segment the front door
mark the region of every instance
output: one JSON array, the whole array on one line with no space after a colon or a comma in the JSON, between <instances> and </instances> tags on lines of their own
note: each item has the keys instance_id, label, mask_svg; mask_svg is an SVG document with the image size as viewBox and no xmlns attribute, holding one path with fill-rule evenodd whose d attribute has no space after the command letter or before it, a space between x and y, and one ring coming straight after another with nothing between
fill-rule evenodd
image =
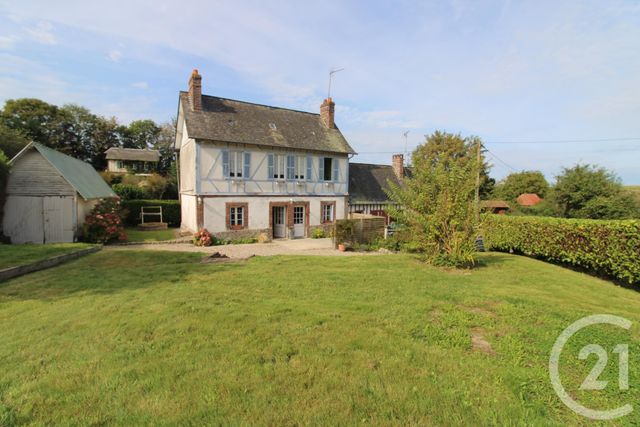
<instances>
[{"instance_id":1,"label":"front door","mask_svg":"<svg viewBox=\"0 0 640 427\"><path fill-rule=\"evenodd\" d=\"M305 237L305 206L294 206L293 211L294 237Z\"/></svg>"},{"instance_id":2,"label":"front door","mask_svg":"<svg viewBox=\"0 0 640 427\"><path fill-rule=\"evenodd\" d=\"M286 206L276 206L272 208L273 232L273 238L282 238L286 237Z\"/></svg>"}]
</instances>

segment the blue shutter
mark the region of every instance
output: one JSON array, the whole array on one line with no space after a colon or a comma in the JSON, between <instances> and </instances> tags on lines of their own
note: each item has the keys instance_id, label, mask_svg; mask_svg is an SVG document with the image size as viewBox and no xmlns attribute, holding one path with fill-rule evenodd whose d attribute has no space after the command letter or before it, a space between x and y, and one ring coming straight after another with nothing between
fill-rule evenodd
<instances>
[{"instance_id":1,"label":"blue shutter","mask_svg":"<svg viewBox=\"0 0 640 427\"><path fill-rule=\"evenodd\" d=\"M244 156L243 175L244 179L248 179L250 178L251 170L251 154L250 152L246 152L245 151Z\"/></svg>"},{"instance_id":2,"label":"blue shutter","mask_svg":"<svg viewBox=\"0 0 640 427\"><path fill-rule=\"evenodd\" d=\"M332 175L332 181L336 182L339 181L339 163L338 159L334 158L332 160L332 168L333 166Z\"/></svg>"},{"instance_id":3,"label":"blue shutter","mask_svg":"<svg viewBox=\"0 0 640 427\"><path fill-rule=\"evenodd\" d=\"M274 178L274 154L270 153L268 155L268 178L269 180L273 180Z\"/></svg>"},{"instance_id":4,"label":"blue shutter","mask_svg":"<svg viewBox=\"0 0 640 427\"><path fill-rule=\"evenodd\" d=\"M292 180L294 179L295 169L295 157L292 155L287 155L287 178L288 180Z\"/></svg>"},{"instance_id":5,"label":"blue shutter","mask_svg":"<svg viewBox=\"0 0 640 427\"><path fill-rule=\"evenodd\" d=\"M222 152L223 174L224 178L228 178L229 176L229 152L225 150L225 151Z\"/></svg>"},{"instance_id":6,"label":"blue shutter","mask_svg":"<svg viewBox=\"0 0 640 427\"><path fill-rule=\"evenodd\" d=\"M307 181L311 181L312 179L312 158L311 156L307 156L306 163L306 177Z\"/></svg>"},{"instance_id":7,"label":"blue shutter","mask_svg":"<svg viewBox=\"0 0 640 427\"><path fill-rule=\"evenodd\" d=\"M319 159L319 172L318 181L323 181L324 179L324 159L325 158L321 157Z\"/></svg>"}]
</instances>

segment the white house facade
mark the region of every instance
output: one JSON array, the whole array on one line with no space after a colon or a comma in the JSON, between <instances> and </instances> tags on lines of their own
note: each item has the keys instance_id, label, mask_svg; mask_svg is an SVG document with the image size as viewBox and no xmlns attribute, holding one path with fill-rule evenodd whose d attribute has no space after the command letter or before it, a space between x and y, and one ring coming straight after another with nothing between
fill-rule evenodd
<instances>
[{"instance_id":1,"label":"white house facade","mask_svg":"<svg viewBox=\"0 0 640 427\"><path fill-rule=\"evenodd\" d=\"M211 233L243 236L265 233L274 238L296 238L309 236L314 228L326 227L338 219L346 218L348 211L349 159L354 152L334 123L334 102L329 98L323 102L320 114L316 114L201 95L201 76L194 70L189 83L189 92L181 92L178 110L176 149L178 156L180 196L182 209L182 228L191 231L206 227Z\"/></svg>"}]
</instances>

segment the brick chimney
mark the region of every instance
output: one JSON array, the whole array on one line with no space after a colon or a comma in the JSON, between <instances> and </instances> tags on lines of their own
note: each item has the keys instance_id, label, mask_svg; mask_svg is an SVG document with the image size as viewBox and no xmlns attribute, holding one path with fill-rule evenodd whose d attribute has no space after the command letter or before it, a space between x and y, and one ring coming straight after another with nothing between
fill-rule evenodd
<instances>
[{"instance_id":1,"label":"brick chimney","mask_svg":"<svg viewBox=\"0 0 640 427\"><path fill-rule=\"evenodd\" d=\"M327 128L332 129L335 127L335 112L334 114L335 107L335 103L333 102L331 96L323 101L320 107L320 113L322 120Z\"/></svg>"},{"instance_id":2,"label":"brick chimney","mask_svg":"<svg viewBox=\"0 0 640 427\"><path fill-rule=\"evenodd\" d=\"M402 180L404 177L404 158L403 154L394 154L392 157L392 167L395 174L398 179Z\"/></svg>"},{"instance_id":3,"label":"brick chimney","mask_svg":"<svg viewBox=\"0 0 640 427\"><path fill-rule=\"evenodd\" d=\"M193 111L202 111L202 86L201 84L202 78L197 69L193 69L189 82L189 98L191 105Z\"/></svg>"}]
</instances>

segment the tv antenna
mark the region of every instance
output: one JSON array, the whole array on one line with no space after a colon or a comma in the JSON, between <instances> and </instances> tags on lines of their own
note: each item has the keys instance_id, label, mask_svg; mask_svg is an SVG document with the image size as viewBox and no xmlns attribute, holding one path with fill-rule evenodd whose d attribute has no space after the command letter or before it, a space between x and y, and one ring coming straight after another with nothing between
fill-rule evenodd
<instances>
[{"instance_id":1,"label":"tv antenna","mask_svg":"<svg viewBox=\"0 0 640 427\"><path fill-rule=\"evenodd\" d=\"M332 97L331 96L331 87L332 79L334 74L344 70L344 68L339 68L341 69L334 69L330 70L329 75L328 94L328 98Z\"/></svg>"}]
</instances>

